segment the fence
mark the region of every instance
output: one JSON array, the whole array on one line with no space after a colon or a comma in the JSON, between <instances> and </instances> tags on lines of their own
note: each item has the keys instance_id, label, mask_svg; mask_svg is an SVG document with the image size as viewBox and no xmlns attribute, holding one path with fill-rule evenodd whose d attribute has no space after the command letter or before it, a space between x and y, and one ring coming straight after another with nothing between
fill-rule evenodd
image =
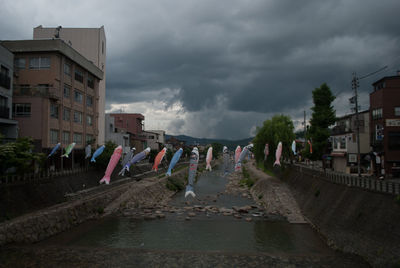
<instances>
[{"instance_id":1,"label":"fence","mask_svg":"<svg viewBox=\"0 0 400 268\"><path fill-rule=\"evenodd\" d=\"M396 195L400 195L400 182L393 182L380 180L373 178L369 178L353 176L348 174L340 173L332 171L328 171L319 170L297 164L293 164L294 168L303 173L309 174L311 176L317 177L333 183L339 184L343 184L352 187L356 187L382 193Z\"/></svg>"},{"instance_id":2,"label":"fence","mask_svg":"<svg viewBox=\"0 0 400 268\"><path fill-rule=\"evenodd\" d=\"M75 174L88 171L89 169L90 168L83 167L82 168L66 169L62 171L51 171L49 170L37 173L31 173L19 175L11 175L1 176L0 179L0 185L3 184L11 185L12 184L22 184L30 182L34 182L62 176L72 175Z\"/></svg>"}]
</instances>

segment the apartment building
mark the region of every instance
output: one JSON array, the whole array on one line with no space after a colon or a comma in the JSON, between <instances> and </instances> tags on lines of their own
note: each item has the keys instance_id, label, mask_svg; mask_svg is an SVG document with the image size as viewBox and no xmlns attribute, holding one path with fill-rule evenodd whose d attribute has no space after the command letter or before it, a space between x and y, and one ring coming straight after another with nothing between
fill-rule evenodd
<instances>
[{"instance_id":1,"label":"apartment building","mask_svg":"<svg viewBox=\"0 0 400 268\"><path fill-rule=\"evenodd\" d=\"M145 135L146 139L145 147L150 147L152 150L159 151L164 147L162 147L164 143L161 143L160 140L160 134L154 131L144 131L143 134Z\"/></svg>"},{"instance_id":2,"label":"apartment building","mask_svg":"<svg viewBox=\"0 0 400 268\"><path fill-rule=\"evenodd\" d=\"M107 141L111 141L118 145L121 145L123 149L123 154L127 153L131 150L130 143L130 135L126 129L121 129L116 127L115 124L115 117L111 116L109 115L111 114L106 114L105 117L105 123L106 127L105 132L105 140Z\"/></svg>"},{"instance_id":3,"label":"apartment building","mask_svg":"<svg viewBox=\"0 0 400 268\"><path fill-rule=\"evenodd\" d=\"M13 85L13 72L14 56L9 50L4 47L0 45L0 133L3 137L3 141L14 141L17 137L17 121L12 120L12 112L11 114L12 107Z\"/></svg>"},{"instance_id":4,"label":"apartment building","mask_svg":"<svg viewBox=\"0 0 400 268\"><path fill-rule=\"evenodd\" d=\"M60 141L64 147L73 142L77 143L75 149L83 148L89 143L98 144L98 121L99 83L103 76L103 72L89 60L84 57L61 39L2 41L0 43L14 54L15 77L14 82L13 111L13 118L19 122L19 136L29 136L33 138L38 149L43 150L51 148Z\"/></svg>"},{"instance_id":5,"label":"apartment building","mask_svg":"<svg viewBox=\"0 0 400 268\"><path fill-rule=\"evenodd\" d=\"M373 92L370 93L370 114L371 126L370 130L371 138L370 142L374 152L381 156L384 173L390 176L400 177L400 72L395 76L391 76L385 77L373 83Z\"/></svg>"},{"instance_id":6,"label":"apartment building","mask_svg":"<svg viewBox=\"0 0 400 268\"><path fill-rule=\"evenodd\" d=\"M357 122L355 113L344 116L338 118L334 127L333 127L330 139L332 146L332 151L330 156L332 157L332 167L335 171L347 173L358 173L357 148ZM360 153L361 165L361 172L366 174L368 167L370 164L370 158L366 157L370 152L370 130L369 110L359 112L358 116L359 120Z\"/></svg>"},{"instance_id":7,"label":"apartment building","mask_svg":"<svg viewBox=\"0 0 400 268\"><path fill-rule=\"evenodd\" d=\"M134 113L110 113L110 117L114 117L114 121L115 127L121 130L125 129L128 134L129 132L130 138L130 146L135 147L138 152L144 150L146 143L146 136L144 132L144 117L142 114Z\"/></svg>"},{"instance_id":8,"label":"apartment building","mask_svg":"<svg viewBox=\"0 0 400 268\"><path fill-rule=\"evenodd\" d=\"M63 40L83 56L90 61L103 72L103 79L100 81L98 86L99 90L99 95L98 104L96 112L98 113L98 143L102 145L105 141L105 114L106 70L106 38L104 26L97 28L65 28L60 26L56 27L42 27L41 25L33 29L33 39L37 40L44 39L58 38Z\"/></svg>"}]
</instances>

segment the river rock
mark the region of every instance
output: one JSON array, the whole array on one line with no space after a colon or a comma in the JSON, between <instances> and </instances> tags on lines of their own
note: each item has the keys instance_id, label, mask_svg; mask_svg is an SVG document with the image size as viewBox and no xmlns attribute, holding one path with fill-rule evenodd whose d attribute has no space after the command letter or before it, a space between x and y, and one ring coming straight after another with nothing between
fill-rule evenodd
<instances>
[{"instance_id":1,"label":"river rock","mask_svg":"<svg viewBox=\"0 0 400 268\"><path fill-rule=\"evenodd\" d=\"M188 215L190 217L195 217L196 215L197 214L193 212L189 212Z\"/></svg>"},{"instance_id":2,"label":"river rock","mask_svg":"<svg viewBox=\"0 0 400 268\"><path fill-rule=\"evenodd\" d=\"M156 217L161 218L165 218L166 217L165 214L161 213L156 215L158 216Z\"/></svg>"},{"instance_id":3,"label":"river rock","mask_svg":"<svg viewBox=\"0 0 400 268\"><path fill-rule=\"evenodd\" d=\"M232 214L234 210L233 209L229 209L224 207L221 207L219 210L220 213L231 213Z\"/></svg>"},{"instance_id":4,"label":"river rock","mask_svg":"<svg viewBox=\"0 0 400 268\"><path fill-rule=\"evenodd\" d=\"M245 219L247 222L251 222L252 220L252 218L250 217L246 217Z\"/></svg>"},{"instance_id":5,"label":"river rock","mask_svg":"<svg viewBox=\"0 0 400 268\"><path fill-rule=\"evenodd\" d=\"M234 217L238 219L241 219L243 217L239 214L234 214Z\"/></svg>"},{"instance_id":6,"label":"river rock","mask_svg":"<svg viewBox=\"0 0 400 268\"><path fill-rule=\"evenodd\" d=\"M186 210L192 210L194 208L190 206L187 206L183 208Z\"/></svg>"},{"instance_id":7,"label":"river rock","mask_svg":"<svg viewBox=\"0 0 400 268\"><path fill-rule=\"evenodd\" d=\"M148 215L145 215L144 218L146 220L152 220L156 219L156 216L152 214Z\"/></svg>"},{"instance_id":8,"label":"river rock","mask_svg":"<svg viewBox=\"0 0 400 268\"><path fill-rule=\"evenodd\" d=\"M248 195L247 193L243 193L242 196L243 197L245 198L249 196Z\"/></svg>"},{"instance_id":9,"label":"river rock","mask_svg":"<svg viewBox=\"0 0 400 268\"><path fill-rule=\"evenodd\" d=\"M232 212L224 212L223 215L226 216L230 216L234 213Z\"/></svg>"},{"instance_id":10,"label":"river rock","mask_svg":"<svg viewBox=\"0 0 400 268\"><path fill-rule=\"evenodd\" d=\"M185 219L186 221L190 221L192 219L190 217L186 217Z\"/></svg>"}]
</instances>

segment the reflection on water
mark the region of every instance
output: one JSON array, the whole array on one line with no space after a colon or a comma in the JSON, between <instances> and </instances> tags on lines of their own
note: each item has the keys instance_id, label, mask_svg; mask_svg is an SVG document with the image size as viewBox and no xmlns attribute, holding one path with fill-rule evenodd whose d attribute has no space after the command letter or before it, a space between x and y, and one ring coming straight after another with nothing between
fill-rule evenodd
<instances>
[{"instance_id":1,"label":"reflection on water","mask_svg":"<svg viewBox=\"0 0 400 268\"><path fill-rule=\"evenodd\" d=\"M199 214L189 221L184 220L186 213L180 215L174 214L168 214L166 218L150 221L126 218L109 218L93 223L86 224L52 239L46 242L52 244L61 243L65 245L77 246L121 248L135 248L169 250L229 251L238 252L261 252L295 254L312 254L326 251L327 247L310 227L304 224L290 224L284 221L267 221L263 218L255 218L250 222L230 216ZM221 169L210 172L203 172L195 185L196 199L190 198L190 205L201 205L210 204L214 206L229 208L233 206L254 205L254 200L224 193L227 180ZM170 203L171 206L180 207L187 206L183 191L176 195Z\"/></svg>"},{"instance_id":2,"label":"reflection on water","mask_svg":"<svg viewBox=\"0 0 400 268\"><path fill-rule=\"evenodd\" d=\"M291 224L284 222L269 222L264 220L249 222L219 216L212 219L184 221L172 220L156 220L152 221L136 220L131 220L127 218L109 218L92 228L87 232L69 236L63 244L79 246L122 248L130 248L188 250L215 251L264 252L276 253L280 252L302 254L319 251L326 248L320 239L316 236L308 225L300 224Z\"/></svg>"}]
</instances>

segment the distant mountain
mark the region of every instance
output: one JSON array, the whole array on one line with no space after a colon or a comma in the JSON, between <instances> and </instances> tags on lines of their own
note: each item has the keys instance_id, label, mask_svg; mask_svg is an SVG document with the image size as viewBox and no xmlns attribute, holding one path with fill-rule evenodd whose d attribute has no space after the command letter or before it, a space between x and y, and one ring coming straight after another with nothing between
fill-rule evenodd
<instances>
[{"instance_id":1,"label":"distant mountain","mask_svg":"<svg viewBox=\"0 0 400 268\"><path fill-rule=\"evenodd\" d=\"M226 146L231 150L235 149L238 144L242 147L248 145L249 143L253 138L253 137L248 138L239 140L229 140L217 139L197 138L193 137L184 135L176 135L178 136L170 135L166 134L166 140L167 140L172 137L174 137L179 140L187 142L186 143L186 145L205 145L213 143L219 143Z\"/></svg>"}]
</instances>

